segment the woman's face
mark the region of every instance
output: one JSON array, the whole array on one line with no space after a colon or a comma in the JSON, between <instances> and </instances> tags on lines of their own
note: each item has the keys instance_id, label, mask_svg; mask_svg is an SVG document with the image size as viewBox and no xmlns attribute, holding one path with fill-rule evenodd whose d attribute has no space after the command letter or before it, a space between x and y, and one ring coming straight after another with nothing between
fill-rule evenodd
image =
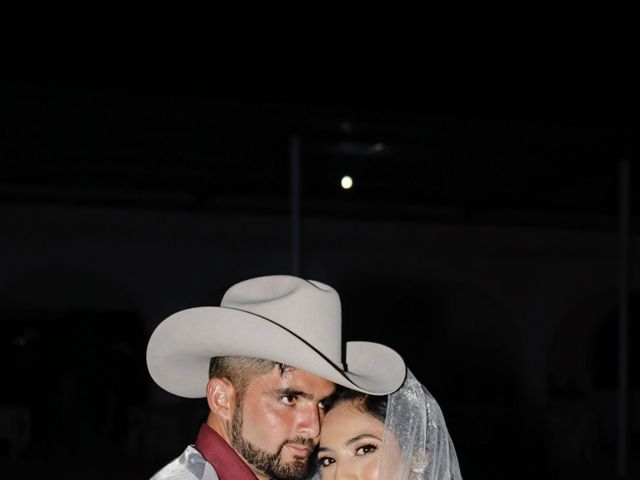
<instances>
[{"instance_id":1,"label":"woman's face","mask_svg":"<svg viewBox=\"0 0 640 480\"><path fill-rule=\"evenodd\" d=\"M322 426L318 455L322 480L339 480L348 478L358 480L377 480L384 432L384 424L372 416L360 410L351 402L346 401L337 405L327 413Z\"/></svg>"}]
</instances>

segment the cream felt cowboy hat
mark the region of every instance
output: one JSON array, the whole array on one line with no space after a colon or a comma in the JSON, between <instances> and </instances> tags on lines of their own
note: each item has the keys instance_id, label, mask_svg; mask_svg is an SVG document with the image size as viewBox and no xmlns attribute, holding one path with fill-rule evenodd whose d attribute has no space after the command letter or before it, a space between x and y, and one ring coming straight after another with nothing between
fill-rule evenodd
<instances>
[{"instance_id":1,"label":"cream felt cowboy hat","mask_svg":"<svg viewBox=\"0 0 640 480\"><path fill-rule=\"evenodd\" d=\"M347 342L344 353L341 335L341 309L339 296L334 289L320 282L304 280L293 276L278 275L254 278L238 283L227 290L219 307L197 307L175 313L160 323L151 336L147 350L147 365L152 378L162 388L176 395L190 398L205 397L210 357L237 355L271 360L304 370L349 388L376 395L388 394L398 389L405 379L406 368L403 360L395 351L381 344L359 341Z\"/></svg>"}]
</instances>

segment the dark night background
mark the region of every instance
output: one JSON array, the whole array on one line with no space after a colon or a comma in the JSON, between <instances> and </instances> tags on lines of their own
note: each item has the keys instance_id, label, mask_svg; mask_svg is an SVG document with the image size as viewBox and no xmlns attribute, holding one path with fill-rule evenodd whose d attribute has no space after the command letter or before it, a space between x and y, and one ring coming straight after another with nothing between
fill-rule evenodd
<instances>
[{"instance_id":1,"label":"dark night background","mask_svg":"<svg viewBox=\"0 0 640 480\"><path fill-rule=\"evenodd\" d=\"M90 5L2 7L3 54L0 69L0 332L3 384L0 399L0 455L11 478L40 478L53 468L67 478L147 478L191 443L207 409L204 401L174 399L150 382L143 355L152 329L171 312L197 305L217 305L229 285L252 276L293 272L291 147L296 138L300 147L300 275L333 285L342 296L346 338L380 341L397 349L442 405L466 479L539 478L615 478L617 453L620 171L626 164L630 170L629 316L628 479L640 473L640 397L637 311L640 301L638 246L638 20L636 12L600 10L471 11L460 8L453 13L395 8L266 8L122 6L93 1ZM345 173L354 177L354 188L343 191L338 183Z\"/></svg>"}]
</instances>

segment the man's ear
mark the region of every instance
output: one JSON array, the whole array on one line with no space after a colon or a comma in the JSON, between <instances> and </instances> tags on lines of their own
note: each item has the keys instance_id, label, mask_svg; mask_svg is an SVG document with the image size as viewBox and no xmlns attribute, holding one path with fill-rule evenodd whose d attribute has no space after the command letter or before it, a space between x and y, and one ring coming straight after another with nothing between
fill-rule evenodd
<instances>
[{"instance_id":1,"label":"man's ear","mask_svg":"<svg viewBox=\"0 0 640 480\"><path fill-rule=\"evenodd\" d=\"M236 399L236 392L234 387L229 380L222 378L211 378L208 383L206 390L208 403L210 411L221 419L230 421L233 417Z\"/></svg>"}]
</instances>

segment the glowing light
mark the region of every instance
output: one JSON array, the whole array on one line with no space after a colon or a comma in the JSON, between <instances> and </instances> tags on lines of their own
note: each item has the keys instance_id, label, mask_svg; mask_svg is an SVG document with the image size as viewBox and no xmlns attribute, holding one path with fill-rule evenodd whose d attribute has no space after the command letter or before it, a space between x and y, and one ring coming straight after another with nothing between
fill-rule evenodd
<instances>
[{"instance_id":1,"label":"glowing light","mask_svg":"<svg viewBox=\"0 0 640 480\"><path fill-rule=\"evenodd\" d=\"M351 188L353 185L353 181L351 177L349 176L343 176L341 180L341 184L342 188L346 190Z\"/></svg>"}]
</instances>

